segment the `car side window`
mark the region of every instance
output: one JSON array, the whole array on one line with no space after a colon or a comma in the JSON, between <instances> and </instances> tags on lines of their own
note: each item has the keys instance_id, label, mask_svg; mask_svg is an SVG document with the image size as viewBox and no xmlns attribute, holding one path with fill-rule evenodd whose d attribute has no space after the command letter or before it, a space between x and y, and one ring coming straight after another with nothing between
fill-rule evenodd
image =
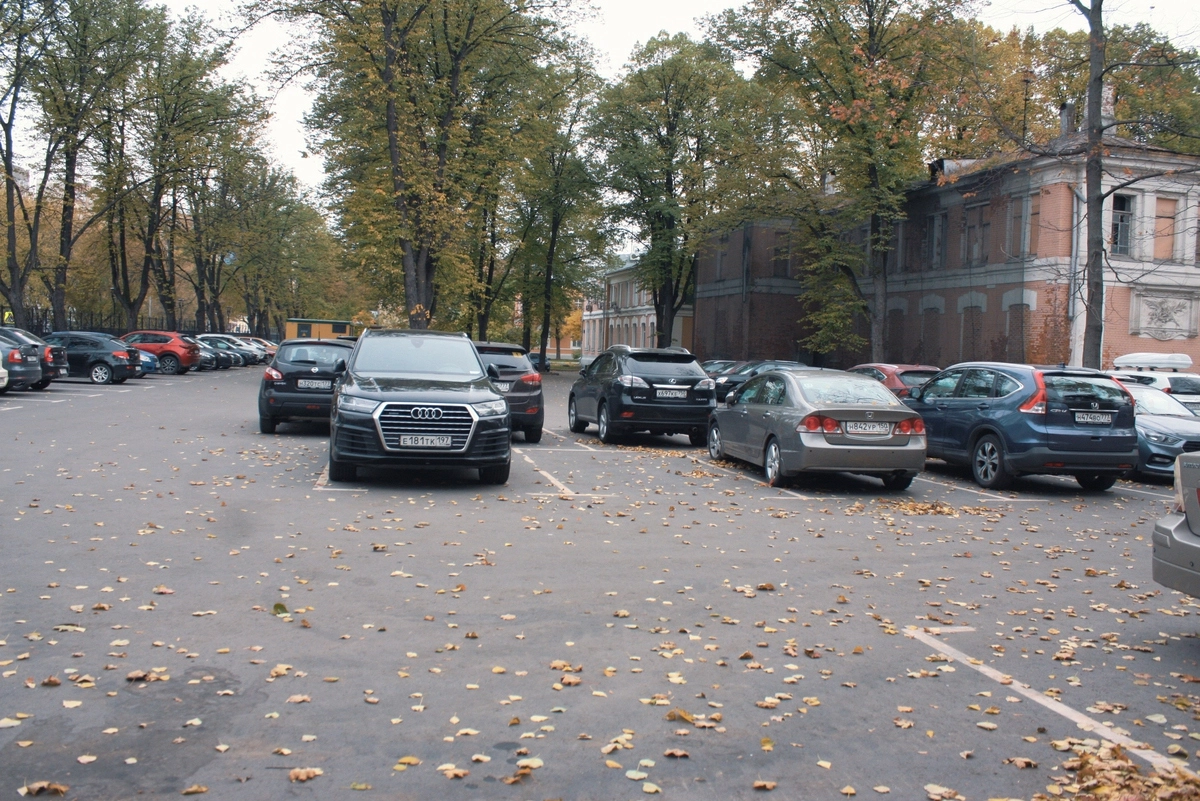
<instances>
[{"instance_id":1,"label":"car side window","mask_svg":"<svg viewBox=\"0 0 1200 801\"><path fill-rule=\"evenodd\" d=\"M741 405L762 402L759 396L765 385L765 379L761 378L754 378L747 382L737 396L736 404Z\"/></svg>"},{"instance_id":2,"label":"car side window","mask_svg":"<svg viewBox=\"0 0 1200 801\"><path fill-rule=\"evenodd\" d=\"M952 371L932 380L922 388L922 399L939 398L952 397L956 388L963 371Z\"/></svg>"},{"instance_id":3,"label":"car side window","mask_svg":"<svg viewBox=\"0 0 1200 801\"><path fill-rule=\"evenodd\" d=\"M144 340L141 334L131 334L124 338L126 342L130 344L135 344L140 343Z\"/></svg>"},{"instance_id":4,"label":"car side window","mask_svg":"<svg viewBox=\"0 0 1200 801\"><path fill-rule=\"evenodd\" d=\"M1004 397L1014 392L1020 388L1020 384L1012 378L1001 373L997 378L995 393L995 397Z\"/></svg>"},{"instance_id":5,"label":"car side window","mask_svg":"<svg viewBox=\"0 0 1200 801\"><path fill-rule=\"evenodd\" d=\"M786 400L786 385L784 379L778 376L770 376L766 378L760 394L759 402L770 405L783 405Z\"/></svg>"},{"instance_id":6,"label":"car side window","mask_svg":"<svg viewBox=\"0 0 1200 801\"><path fill-rule=\"evenodd\" d=\"M987 398L992 397L992 390L995 380L995 374L993 370L973 369L966 371L958 390L958 397L974 399Z\"/></svg>"},{"instance_id":7,"label":"car side window","mask_svg":"<svg viewBox=\"0 0 1200 801\"><path fill-rule=\"evenodd\" d=\"M87 339L79 337L71 337L66 344L67 349L78 350L87 349L93 346L93 342Z\"/></svg>"},{"instance_id":8,"label":"car side window","mask_svg":"<svg viewBox=\"0 0 1200 801\"><path fill-rule=\"evenodd\" d=\"M592 363L589 373L589 377L594 377L601 374L606 370L608 365L612 360L612 355L607 353L603 353Z\"/></svg>"}]
</instances>

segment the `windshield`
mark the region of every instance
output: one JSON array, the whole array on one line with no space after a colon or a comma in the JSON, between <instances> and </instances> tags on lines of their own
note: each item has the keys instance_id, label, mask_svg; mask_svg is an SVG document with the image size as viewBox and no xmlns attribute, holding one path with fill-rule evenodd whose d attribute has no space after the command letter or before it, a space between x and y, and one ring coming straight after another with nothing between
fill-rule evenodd
<instances>
[{"instance_id":1,"label":"windshield","mask_svg":"<svg viewBox=\"0 0 1200 801\"><path fill-rule=\"evenodd\" d=\"M334 365L339 360L346 359L350 352L349 348L331 345L311 343L311 344L284 345L277 354L276 359L281 362L298 363L306 363L320 365Z\"/></svg>"},{"instance_id":2,"label":"windshield","mask_svg":"<svg viewBox=\"0 0 1200 801\"><path fill-rule=\"evenodd\" d=\"M494 365L501 370L515 370L525 372L533 372L533 367L526 354L518 350L507 350L503 351L489 350L480 350L480 357L485 365Z\"/></svg>"},{"instance_id":3,"label":"windshield","mask_svg":"<svg viewBox=\"0 0 1200 801\"><path fill-rule=\"evenodd\" d=\"M360 340L352 368L355 373L376 374L414 374L448 376L473 379L483 377L484 372L474 349L468 340L445 337L377 334Z\"/></svg>"},{"instance_id":4,"label":"windshield","mask_svg":"<svg viewBox=\"0 0 1200 801\"><path fill-rule=\"evenodd\" d=\"M738 375L745 375L750 373L764 363L761 361L752 361L746 363L739 367L733 370L727 371L727 374Z\"/></svg>"},{"instance_id":5,"label":"windshield","mask_svg":"<svg viewBox=\"0 0 1200 801\"><path fill-rule=\"evenodd\" d=\"M798 376L794 377L804 398L811 404L864 404L894 407L904 406L902 402L888 389L876 380L865 376L853 375L824 375Z\"/></svg>"},{"instance_id":6,"label":"windshield","mask_svg":"<svg viewBox=\"0 0 1200 801\"><path fill-rule=\"evenodd\" d=\"M934 371L912 371L898 372L897 376L904 385L910 388L923 385L938 373Z\"/></svg>"},{"instance_id":7,"label":"windshield","mask_svg":"<svg viewBox=\"0 0 1200 801\"><path fill-rule=\"evenodd\" d=\"M1200 378L1190 375L1173 375L1169 377L1169 381L1172 393L1179 394L1200 395Z\"/></svg>"},{"instance_id":8,"label":"windshield","mask_svg":"<svg viewBox=\"0 0 1200 801\"><path fill-rule=\"evenodd\" d=\"M190 344L210 344L206 341L202 343L196 339L190 336L181 336L180 339L184 342Z\"/></svg>"},{"instance_id":9,"label":"windshield","mask_svg":"<svg viewBox=\"0 0 1200 801\"><path fill-rule=\"evenodd\" d=\"M638 353L630 356L627 360L627 366L630 373L637 376L685 376L708 377L696 361L694 355L681 353Z\"/></svg>"},{"instance_id":10,"label":"windshield","mask_svg":"<svg viewBox=\"0 0 1200 801\"><path fill-rule=\"evenodd\" d=\"M1066 404L1069 408L1082 409L1113 408L1128 405L1129 397L1122 387L1109 378L1071 375L1044 375L1043 380L1048 401Z\"/></svg>"},{"instance_id":11,"label":"windshield","mask_svg":"<svg viewBox=\"0 0 1200 801\"><path fill-rule=\"evenodd\" d=\"M1126 387L1135 399L1135 414L1163 415L1187 417L1195 416L1191 410L1169 395L1157 389L1140 385L1134 385Z\"/></svg>"}]
</instances>

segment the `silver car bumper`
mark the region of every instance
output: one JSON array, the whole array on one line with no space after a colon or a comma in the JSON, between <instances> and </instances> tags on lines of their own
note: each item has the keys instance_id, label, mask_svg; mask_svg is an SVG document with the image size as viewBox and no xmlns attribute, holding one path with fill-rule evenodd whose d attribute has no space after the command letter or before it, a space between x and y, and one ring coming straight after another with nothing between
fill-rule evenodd
<instances>
[{"instance_id":1,"label":"silver car bumper","mask_svg":"<svg viewBox=\"0 0 1200 801\"><path fill-rule=\"evenodd\" d=\"M803 472L849 472L882 474L900 471L921 471L924 467L926 456L926 437L909 436L905 445L829 444L822 433L804 433L797 436L799 441L787 442L782 450L784 472L788 474Z\"/></svg>"},{"instance_id":2,"label":"silver car bumper","mask_svg":"<svg viewBox=\"0 0 1200 801\"><path fill-rule=\"evenodd\" d=\"M1156 521L1152 536L1153 544L1152 577L1155 582L1194 597L1200 597L1200 538L1191 531L1184 513L1170 513Z\"/></svg>"}]
</instances>

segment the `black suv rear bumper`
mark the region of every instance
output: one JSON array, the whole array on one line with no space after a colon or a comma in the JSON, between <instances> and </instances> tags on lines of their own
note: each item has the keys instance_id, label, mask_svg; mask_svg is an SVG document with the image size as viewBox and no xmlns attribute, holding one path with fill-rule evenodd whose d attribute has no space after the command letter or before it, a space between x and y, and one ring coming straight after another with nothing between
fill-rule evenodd
<instances>
[{"instance_id":1,"label":"black suv rear bumper","mask_svg":"<svg viewBox=\"0 0 1200 801\"><path fill-rule=\"evenodd\" d=\"M653 433L686 433L694 429L707 430L710 416L716 403L649 403L639 402L626 393L614 398L609 398L610 427L627 430L648 430Z\"/></svg>"},{"instance_id":2,"label":"black suv rear bumper","mask_svg":"<svg viewBox=\"0 0 1200 801\"><path fill-rule=\"evenodd\" d=\"M1130 451L1103 452L1065 451L1038 447L1023 452L1006 454L1005 458L1008 468L1015 473L1058 474L1093 473L1100 474L1123 474L1138 465L1138 451L1136 447Z\"/></svg>"},{"instance_id":3,"label":"black suv rear bumper","mask_svg":"<svg viewBox=\"0 0 1200 801\"><path fill-rule=\"evenodd\" d=\"M443 452L428 450L386 450L382 446L374 418L368 415L342 412L333 418L331 429L331 447L333 460L355 465L400 468L454 469L498 467L510 463L512 426L508 416L478 419L469 443L465 451Z\"/></svg>"}]
</instances>

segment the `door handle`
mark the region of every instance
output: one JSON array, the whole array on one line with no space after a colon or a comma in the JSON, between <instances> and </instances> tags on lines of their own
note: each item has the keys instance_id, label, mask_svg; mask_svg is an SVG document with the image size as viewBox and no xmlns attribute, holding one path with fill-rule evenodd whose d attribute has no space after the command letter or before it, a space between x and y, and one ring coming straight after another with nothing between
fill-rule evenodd
<instances>
[{"instance_id":1,"label":"door handle","mask_svg":"<svg viewBox=\"0 0 1200 801\"><path fill-rule=\"evenodd\" d=\"M773 419L774 415L773 414L769 412L765 412L763 415L764 419Z\"/></svg>"},{"instance_id":2,"label":"door handle","mask_svg":"<svg viewBox=\"0 0 1200 801\"><path fill-rule=\"evenodd\" d=\"M939 410L945 410L949 408L949 404L939 404L935 407Z\"/></svg>"},{"instance_id":3,"label":"door handle","mask_svg":"<svg viewBox=\"0 0 1200 801\"><path fill-rule=\"evenodd\" d=\"M978 404L977 407L978 410L986 410L990 408L990 404Z\"/></svg>"}]
</instances>

